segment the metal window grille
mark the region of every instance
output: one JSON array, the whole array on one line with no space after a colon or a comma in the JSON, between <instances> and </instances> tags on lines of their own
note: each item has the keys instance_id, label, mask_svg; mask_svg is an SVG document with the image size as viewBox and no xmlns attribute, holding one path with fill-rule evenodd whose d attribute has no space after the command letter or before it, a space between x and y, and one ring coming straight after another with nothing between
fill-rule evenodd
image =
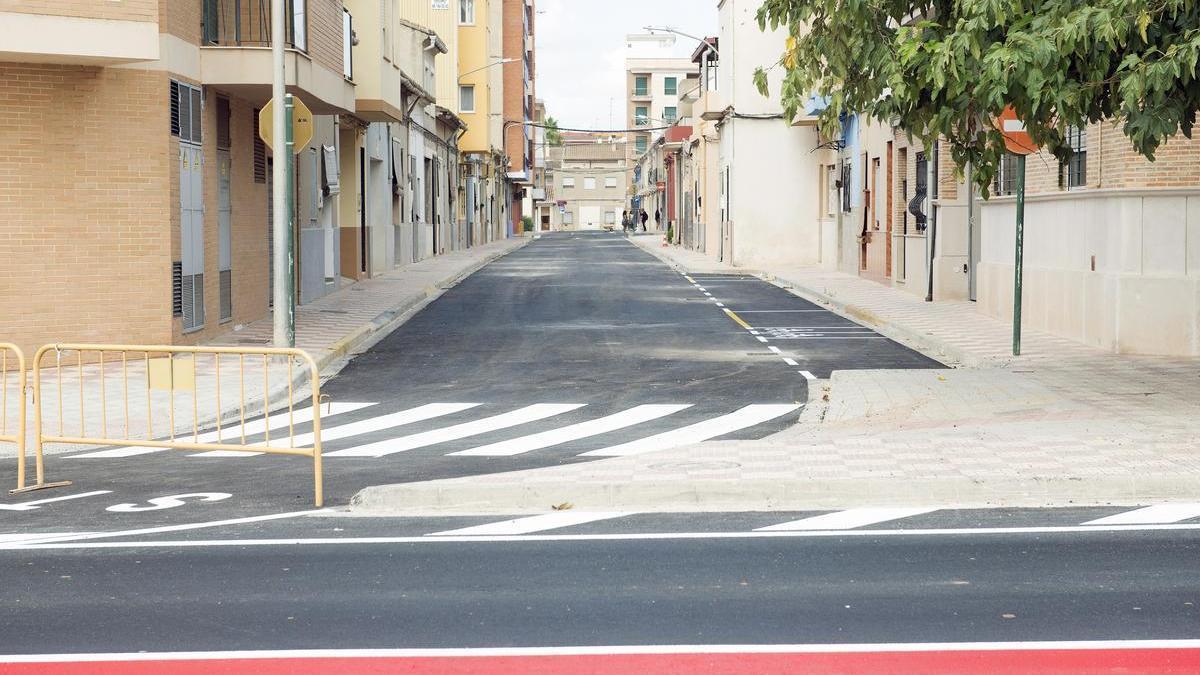
<instances>
[{"instance_id":1,"label":"metal window grille","mask_svg":"<svg viewBox=\"0 0 1200 675\"><path fill-rule=\"evenodd\" d=\"M182 262L177 261L172 263L172 313L174 317L183 317L183 307Z\"/></svg>"},{"instance_id":2,"label":"metal window grille","mask_svg":"<svg viewBox=\"0 0 1200 675\"><path fill-rule=\"evenodd\" d=\"M266 183L267 169L267 161L265 144L260 137L259 132L259 109L255 109L253 116L253 161L254 183Z\"/></svg>"},{"instance_id":3,"label":"metal window grille","mask_svg":"<svg viewBox=\"0 0 1200 675\"><path fill-rule=\"evenodd\" d=\"M996 196L1003 196L1015 194L1017 178L1017 155L1010 153L1005 153L1003 156L993 183L993 190Z\"/></svg>"},{"instance_id":4,"label":"metal window grille","mask_svg":"<svg viewBox=\"0 0 1200 675\"><path fill-rule=\"evenodd\" d=\"M170 124L171 134L178 137L182 140L197 143L202 142L202 96L200 88L170 80Z\"/></svg>"},{"instance_id":5,"label":"metal window grille","mask_svg":"<svg viewBox=\"0 0 1200 675\"><path fill-rule=\"evenodd\" d=\"M219 274L220 296L220 320L224 321L232 319L232 270L221 270Z\"/></svg>"},{"instance_id":6,"label":"metal window grille","mask_svg":"<svg viewBox=\"0 0 1200 675\"><path fill-rule=\"evenodd\" d=\"M230 118L231 112L229 99L222 97L217 97L217 124L216 128L217 138L217 148L227 150L231 148L231 122Z\"/></svg>"},{"instance_id":7,"label":"metal window grille","mask_svg":"<svg viewBox=\"0 0 1200 675\"><path fill-rule=\"evenodd\" d=\"M1067 143L1073 152L1066 163L1066 188L1074 188L1086 186L1087 180L1087 133L1085 128L1073 126L1067 128Z\"/></svg>"}]
</instances>

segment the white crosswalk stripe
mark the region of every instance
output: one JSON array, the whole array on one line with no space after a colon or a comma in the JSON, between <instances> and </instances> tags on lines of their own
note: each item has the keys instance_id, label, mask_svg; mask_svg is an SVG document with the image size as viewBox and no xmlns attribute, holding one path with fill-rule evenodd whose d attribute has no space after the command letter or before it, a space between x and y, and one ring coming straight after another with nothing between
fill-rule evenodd
<instances>
[{"instance_id":1,"label":"white crosswalk stripe","mask_svg":"<svg viewBox=\"0 0 1200 675\"><path fill-rule=\"evenodd\" d=\"M407 410L374 417L322 430L322 443L393 428L431 419L467 410L481 404L474 403L434 403ZM241 458L259 455L264 453L229 451L216 451L195 454L189 456L212 458ZM312 433L297 434L291 442L291 446L302 448L311 446L314 440ZM282 446L282 439L274 445ZM261 446L266 444L255 444Z\"/></svg>"},{"instance_id":2,"label":"white crosswalk stripe","mask_svg":"<svg viewBox=\"0 0 1200 675\"><path fill-rule=\"evenodd\" d=\"M275 431L293 424L304 424L312 421L313 411L310 407L295 410L290 422L286 411L273 413L269 418L261 418L245 423L245 435L252 436L262 434L267 430ZM121 458L163 452L165 448L136 446L138 447L124 447L73 455L72 458L98 459ZM220 434L215 430L200 434L196 442L203 443L217 443L221 438L225 442L230 442L241 437L242 429L240 424L224 425ZM334 402L322 406L322 419L363 409L377 404L371 403ZM192 441L190 434L186 436L178 436L180 440Z\"/></svg>"},{"instance_id":3,"label":"white crosswalk stripe","mask_svg":"<svg viewBox=\"0 0 1200 675\"><path fill-rule=\"evenodd\" d=\"M325 457L381 457L410 450L508 428L562 414L583 407L587 404L536 404L510 412L449 427L363 445L333 452L325 453Z\"/></svg>"},{"instance_id":4,"label":"white crosswalk stripe","mask_svg":"<svg viewBox=\"0 0 1200 675\"><path fill-rule=\"evenodd\" d=\"M700 442L772 420L800 408L800 404L755 404L746 406L734 412L677 429L619 445L583 453L579 456L630 456Z\"/></svg>"},{"instance_id":5,"label":"white crosswalk stripe","mask_svg":"<svg viewBox=\"0 0 1200 675\"><path fill-rule=\"evenodd\" d=\"M607 512L561 511L457 529L432 533L427 536L460 536L513 535L526 534L633 515L632 512Z\"/></svg>"},{"instance_id":6,"label":"white crosswalk stripe","mask_svg":"<svg viewBox=\"0 0 1200 675\"><path fill-rule=\"evenodd\" d=\"M690 408L691 404L649 404L639 406L601 418L539 433L477 447L449 454L452 456L513 456L617 430L666 416Z\"/></svg>"},{"instance_id":7,"label":"white crosswalk stripe","mask_svg":"<svg viewBox=\"0 0 1200 675\"><path fill-rule=\"evenodd\" d=\"M800 519L756 529L756 531L797 531L820 530L846 530L927 513L937 510L933 508L857 508Z\"/></svg>"},{"instance_id":8,"label":"white crosswalk stripe","mask_svg":"<svg viewBox=\"0 0 1200 675\"><path fill-rule=\"evenodd\" d=\"M1189 519L1200 517L1200 503L1178 503L1176 504L1165 504L1146 507L1124 512L1082 523L1086 525L1129 525L1152 524L1165 524L1174 523Z\"/></svg>"}]
</instances>

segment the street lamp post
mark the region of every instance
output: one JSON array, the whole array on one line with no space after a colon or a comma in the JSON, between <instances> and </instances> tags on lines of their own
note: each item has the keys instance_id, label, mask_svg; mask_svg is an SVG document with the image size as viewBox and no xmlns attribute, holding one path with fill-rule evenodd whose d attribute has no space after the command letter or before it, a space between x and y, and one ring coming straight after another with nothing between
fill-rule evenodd
<instances>
[{"instance_id":1,"label":"street lamp post","mask_svg":"<svg viewBox=\"0 0 1200 675\"><path fill-rule=\"evenodd\" d=\"M669 27L662 27L646 26L642 29L652 34L656 31L670 33L698 41L710 51L715 57L719 58L719 51L708 39L689 34Z\"/></svg>"}]
</instances>

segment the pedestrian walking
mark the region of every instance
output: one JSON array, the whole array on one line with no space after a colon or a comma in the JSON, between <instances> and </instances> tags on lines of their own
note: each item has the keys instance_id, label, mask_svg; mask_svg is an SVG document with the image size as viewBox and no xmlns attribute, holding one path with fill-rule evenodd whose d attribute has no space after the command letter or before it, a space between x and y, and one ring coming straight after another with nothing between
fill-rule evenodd
<instances>
[{"instance_id":1,"label":"pedestrian walking","mask_svg":"<svg viewBox=\"0 0 1200 675\"><path fill-rule=\"evenodd\" d=\"M647 231L647 223L649 216L646 210L642 209L640 213L640 218L642 230L643 232Z\"/></svg>"},{"instance_id":2,"label":"pedestrian walking","mask_svg":"<svg viewBox=\"0 0 1200 675\"><path fill-rule=\"evenodd\" d=\"M623 210L621 218L621 221L623 232L628 232L630 228L630 216L628 210Z\"/></svg>"},{"instance_id":3,"label":"pedestrian walking","mask_svg":"<svg viewBox=\"0 0 1200 675\"><path fill-rule=\"evenodd\" d=\"M654 218L656 225L656 229L661 230L661 211L657 208L654 214Z\"/></svg>"}]
</instances>

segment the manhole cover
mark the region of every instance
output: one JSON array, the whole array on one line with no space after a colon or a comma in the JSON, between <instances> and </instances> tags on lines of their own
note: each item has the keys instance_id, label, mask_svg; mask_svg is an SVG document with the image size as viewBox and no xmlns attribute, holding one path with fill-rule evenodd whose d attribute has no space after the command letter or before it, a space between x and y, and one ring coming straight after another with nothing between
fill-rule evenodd
<instances>
[{"instance_id":1,"label":"manhole cover","mask_svg":"<svg viewBox=\"0 0 1200 675\"><path fill-rule=\"evenodd\" d=\"M648 466L650 469L670 471L708 471L727 470L741 467L740 463L727 461L683 461L679 462L667 462Z\"/></svg>"}]
</instances>

